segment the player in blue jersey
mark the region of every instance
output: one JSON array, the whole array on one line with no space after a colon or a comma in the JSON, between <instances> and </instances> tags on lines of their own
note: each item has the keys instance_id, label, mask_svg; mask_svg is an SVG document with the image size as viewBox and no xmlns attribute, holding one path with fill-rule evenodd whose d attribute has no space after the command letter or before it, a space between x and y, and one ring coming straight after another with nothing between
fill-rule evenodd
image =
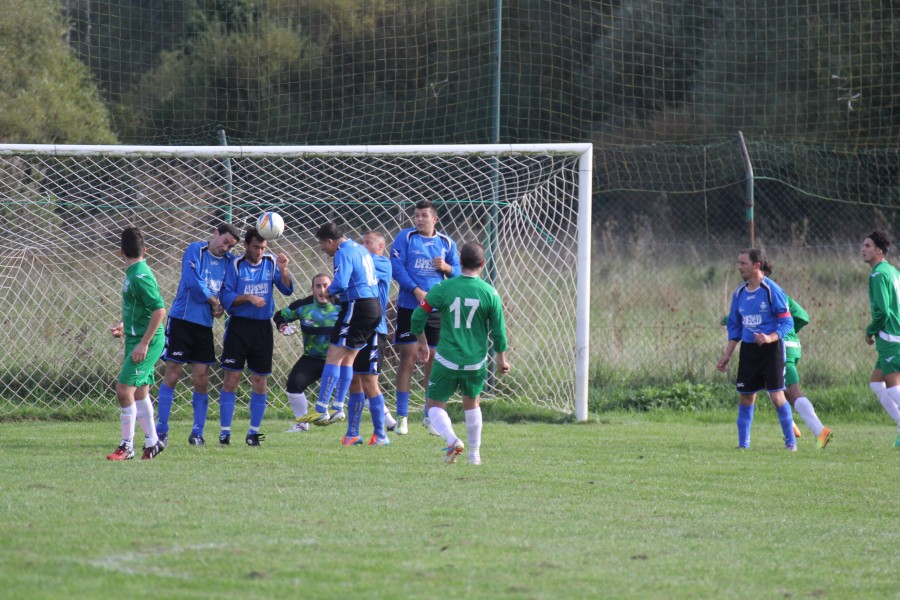
<instances>
[{"instance_id":1,"label":"player in blue jersey","mask_svg":"<svg viewBox=\"0 0 900 600\"><path fill-rule=\"evenodd\" d=\"M412 375L416 363L417 339L410 332L410 323L413 312L433 286L450 277L458 276L461 270L456 243L448 236L436 230L436 224L438 219L436 206L432 202L424 200L416 203L412 220L415 227L403 229L397 234L392 245L391 258L394 279L398 282L397 316L394 343L398 347L399 361L396 377L396 389L397 433L404 436L408 431L408 407ZM440 334L440 316L430 315L425 331L431 352L423 367L424 374L423 386L427 393L429 379ZM427 417L423 423L427 428L430 423Z\"/></svg>"},{"instance_id":2,"label":"player in blue jersey","mask_svg":"<svg viewBox=\"0 0 900 600\"><path fill-rule=\"evenodd\" d=\"M286 386L287 397L296 419L302 419L308 412L308 402L305 392L308 386L320 379L323 371L331 332L337 319L339 308L332 304L327 290L333 280L328 274L319 273L312 278L312 295L294 302L274 315L274 322L279 332L286 336L294 335L295 329L291 322L300 321L299 329L303 339L303 353L293 366L288 376ZM301 420L294 423L287 433L305 432L309 430L309 424Z\"/></svg>"},{"instance_id":3,"label":"player in blue jersey","mask_svg":"<svg viewBox=\"0 0 900 600\"><path fill-rule=\"evenodd\" d=\"M384 340L388 332L386 314L390 284L392 279L392 270L390 260L384 256L386 241L383 233L372 229L363 237L362 244L371 254L377 276L379 300L382 304L382 318L375 331L370 337L365 348L358 353L353 365L354 374L349 391L349 398L347 406L348 422L347 432L341 443L346 446L362 444L360 433L360 422L366 399L368 399L373 425L373 434L369 441L369 445L378 446L390 445L390 441L385 432L385 403L378 381L383 361Z\"/></svg>"},{"instance_id":4,"label":"player in blue jersey","mask_svg":"<svg viewBox=\"0 0 900 600\"><path fill-rule=\"evenodd\" d=\"M772 270L762 250L753 248L742 251L738 257L737 266L744 283L734 291L727 326L729 340L724 353L717 363L718 370L724 373L737 344L741 344L736 388L740 395L740 402L737 423L739 448L749 448L750 436L757 391L765 389L776 409L784 437L785 449L793 451L797 449L791 409L785 397L785 350L783 339L794 327L786 296L780 287L764 274Z\"/></svg>"},{"instance_id":5,"label":"player in blue jersey","mask_svg":"<svg viewBox=\"0 0 900 600\"><path fill-rule=\"evenodd\" d=\"M164 445L168 444L169 420L176 387L185 364L191 363L193 388L192 403L194 423L187 443L197 446L206 444L203 437L208 409L208 368L216 360L213 333L213 319L221 317L224 313L219 297L226 269L235 257L229 251L240 241L240 231L234 225L222 223L214 230L210 240L191 243L183 254L181 276L174 301L170 309L166 331L166 348L162 357L166 364L164 379L160 386L158 397L158 421L156 426L159 438Z\"/></svg>"},{"instance_id":6,"label":"player in blue jersey","mask_svg":"<svg viewBox=\"0 0 900 600\"><path fill-rule=\"evenodd\" d=\"M361 245L347 238L335 223L327 223L317 230L316 237L323 252L334 259L334 278L328 290L333 302L342 306L331 335L315 410L302 420L319 426L326 426L346 419L343 407L353 376L353 364L357 354L366 344L382 317L382 306L378 296L378 282L371 254ZM329 403L333 393L335 398L329 414Z\"/></svg>"},{"instance_id":7,"label":"player in blue jersey","mask_svg":"<svg viewBox=\"0 0 900 600\"><path fill-rule=\"evenodd\" d=\"M250 402L250 425L245 441L249 446L259 446L265 435L258 433L265 413L267 398L267 380L272 371L274 345L272 320L275 310L273 294L276 287L284 296L293 294L293 281L288 269L289 258L282 252L276 256L267 251L268 244L254 227L246 231L244 238L245 252L243 256L235 259L226 273L220 299L229 316L225 330L221 366L225 370L220 398L220 445L229 445L237 390L245 363L250 372L252 391Z\"/></svg>"}]
</instances>

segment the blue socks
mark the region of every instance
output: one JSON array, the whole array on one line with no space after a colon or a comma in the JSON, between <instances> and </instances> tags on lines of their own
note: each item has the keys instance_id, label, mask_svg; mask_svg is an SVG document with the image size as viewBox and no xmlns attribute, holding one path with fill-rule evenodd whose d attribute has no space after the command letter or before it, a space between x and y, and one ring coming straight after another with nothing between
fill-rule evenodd
<instances>
[{"instance_id":1,"label":"blue socks","mask_svg":"<svg viewBox=\"0 0 900 600\"><path fill-rule=\"evenodd\" d=\"M168 386L164 383L161 383L159 388L158 397L158 421L156 427L157 433L168 433L169 427L168 423L174 398L174 388Z\"/></svg>"},{"instance_id":2,"label":"blue socks","mask_svg":"<svg viewBox=\"0 0 900 600\"><path fill-rule=\"evenodd\" d=\"M755 408L755 404L750 406L739 405L738 417L736 423L737 423L739 448L749 448L750 444L750 434Z\"/></svg>"},{"instance_id":3,"label":"blue socks","mask_svg":"<svg viewBox=\"0 0 900 600\"><path fill-rule=\"evenodd\" d=\"M255 392L251 394L250 403L250 424L249 433L258 433L260 427L265 413L267 400L267 394L259 394Z\"/></svg>"},{"instance_id":4,"label":"blue socks","mask_svg":"<svg viewBox=\"0 0 900 600\"><path fill-rule=\"evenodd\" d=\"M342 366L338 369L340 374L336 385L334 401L331 406L336 410L343 410L344 403L349 391L353 376L353 370L352 366Z\"/></svg>"},{"instance_id":5,"label":"blue socks","mask_svg":"<svg viewBox=\"0 0 900 600\"><path fill-rule=\"evenodd\" d=\"M365 395L361 392L349 393L349 400L347 404L348 421L347 432L347 437L360 437L360 423L365 401Z\"/></svg>"},{"instance_id":6,"label":"blue socks","mask_svg":"<svg viewBox=\"0 0 900 600\"><path fill-rule=\"evenodd\" d=\"M326 363L323 370L320 383L320 387L316 405L316 411L320 413L327 413L332 393L340 377L340 366Z\"/></svg>"},{"instance_id":7,"label":"blue socks","mask_svg":"<svg viewBox=\"0 0 900 600\"><path fill-rule=\"evenodd\" d=\"M223 390L220 393L219 401L220 405L220 424L222 432L230 432L235 409L236 393L234 392L227 392Z\"/></svg>"},{"instance_id":8,"label":"blue socks","mask_svg":"<svg viewBox=\"0 0 900 600\"><path fill-rule=\"evenodd\" d=\"M201 394L194 392L192 396L193 420L192 436L203 436L205 426L207 418L209 400L208 399L208 394Z\"/></svg>"},{"instance_id":9,"label":"blue socks","mask_svg":"<svg viewBox=\"0 0 900 600\"><path fill-rule=\"evenodd\" d=\"M369 398L369 405L373 426L375 436L379 438L386 438L384 411L384 398L382 394L377 395L379 396Z\"/></svg>"},{"instance_id":10,"label":"blue socks","mask_svg":"<svg viewBox=\"0 0 900 600\"><path fill-rule=\"evenodd\" d=\"M410 392L408 391L402 392L398 390L396 398L396 413L398 417L408 417L408 409Z\"/></svg>"},{"instance_id":11,"label":"blue socks","mask_svg":"<svg viewBox=\"0 0 900 600\"><path fill-rule=\"evenodd\" d=\"M796 446L796 439L793 430L793 417L791 407L789 403L785 402L777 411L778 418L784 435L785 446Z\"/></svg>"}]
</instances>

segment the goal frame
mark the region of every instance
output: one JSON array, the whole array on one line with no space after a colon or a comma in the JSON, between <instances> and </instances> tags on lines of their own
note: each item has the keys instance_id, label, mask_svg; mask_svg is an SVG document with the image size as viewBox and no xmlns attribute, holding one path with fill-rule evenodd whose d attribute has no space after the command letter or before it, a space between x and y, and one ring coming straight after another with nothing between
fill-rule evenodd
<instances>
[{"instance_id":1,"label":"goal frame","mask_svg":"<svg viewBox=\"0 0 900 600\"><path fill-rule=\"evenodd\" d=\"M588 417L589 334L591 267L591 229L593 145L589 143L549 143L545 144L411 145L289 146L163 146L105 145L0 144L0 156L19 156L40 155L77 157L98 156L115 157L218 158L223 160L265 156L276 157L308 158L332 155L349 156L484 155L531 154L560 154L578 157L576 322L574 357L575 377L575 417L577 421L586 421Z\"/></svg>"}]
</instances>

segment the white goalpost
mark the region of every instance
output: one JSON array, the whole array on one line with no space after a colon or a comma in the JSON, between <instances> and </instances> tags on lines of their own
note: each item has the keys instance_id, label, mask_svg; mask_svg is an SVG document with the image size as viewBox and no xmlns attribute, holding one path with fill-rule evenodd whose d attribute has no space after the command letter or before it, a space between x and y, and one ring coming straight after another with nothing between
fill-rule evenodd
<instances>
[{"instance_id":1,"label":"white goalpost","mask_svg":"<svg viewBox=\"0 0 900 600\"><path fill-rule=\"evenodd\" d=\"M308 293L314 274L331 271L330 259L319 252L313 233L324 222L335 221L356 239L372 228L383 231L389 243L400 229L409 226L413 203L424 198L438 204L438 228L460 243L473 240L484 243L488 253L487 280L496 287L504 302L512 372L504 377L489 376L484 399L533 405L574 414L578 421L587 420L591 233L592 148L590 144L296 147L210 146L185 147L17 145L0 145L0 362L0 414L76 405L103 406L114 398L112 390L121 359L121 343L111 338L107 327L119 319L123 272L118 250L119 233L127 224L140 226L148 242L148 260L168 304L174 298L184 249L191 241L204 240L219 222L232 222L244 231L262 210L275 210L285 218L285 236L269 246L289 254L297 298ZM284 379L303 348L298 338L276 337L274 372L270 380L270 402L285 407ZM395 357L389 352L381 381L389 403L393 402ZM175 411L190 405L190 376L185 374L176 396ZM422 405L421 375L414 374L413 405ZM217 399L220 386L218 369L211 370L211 399ZM217 321L215 328L218 352L223 325ZM276 296L278 309L294 299ZM393 302L388 310L393 333Z\"/></svg>"}]
</instances>

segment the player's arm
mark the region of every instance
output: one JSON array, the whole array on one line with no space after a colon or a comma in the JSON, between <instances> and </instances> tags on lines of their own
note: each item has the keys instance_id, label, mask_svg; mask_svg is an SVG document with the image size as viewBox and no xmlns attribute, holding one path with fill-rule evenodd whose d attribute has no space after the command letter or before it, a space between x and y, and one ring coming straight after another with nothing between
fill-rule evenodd
<instances>
[{"instance_id":1,"label":"player's arm","mask_svg":"<svg viewBox=\"0 0 900 600\"><path fill-rule=\"evenodd\" d=\"M777 327L774 333L778 338L773 338L769 335L769 343L782 339L794 329L794 321L789 308L786 294L781 289L775 288L773 296L773 302L772 311L777 320Z\"/></svg>"},{"instance_id":2,"label":"player's arm","mask_svg":"<svg viewBox=\"0 0 900 600\"><path fill-rule=\"evenodd\" d=\"M428 301L437 301L437 294L429 292L426 296L414 310L411 317L410 328L410 334L417 336L417 360L421 363L428 362L430 351L424 331L429 315L434 310Z\"/></svg>"},{"instance_id":3,"label":"player's arm","mask_svg":"<svg viewBox=\"0 0 900 600\"><path fill-rule=\"evenodd\" d=\"M887 287L888 279L883 273L878 272L870 275L869 284L869 296L872 319L866 329L866 334L867 338L872 338L877 335L884 327L888 314L886 308L888 305L890 298Z\"/></svg>"},{"instance_id":4,"label":"player's arm","mask_svg":"<svg viewBox=\"0 0 900 600\"><path fill-rule=\"evenodd\" d=\"M408 240L409 237L405 231L401 231L401 234L394 241L392 245L390 261L391 263L393 280L397 281L401 291L407 291L412 292L417 286L416 282L408 271L407 266Z\"/></svg>"},{"instance_id":5,"label":"player's arm","mask_svg":"<svg viewBox=\"0 0 900 600\"><path fill-rule=\"evenodd\" d=\"M491 304L490 323L493 346L495 352L502 353L508 349L508 341L506 335L504 311L503 312L502 302L498 293L494 290Z\"/></svg>"},{"instance_id":6,"label":"player's arm","mask_svg":"<svg viewBox=\"0 0 900 600\"><path fill-rule=\"evenodd\" d=\"M725 350L717 363L717 369L723 373L726 369L728 364L740 340L738 339L730 339L727 344Z\"/></svg>"},{"instance_id":7,"label":"player's arm","mask_svg":"<svg viewBox=\"0 0 900 600\"><path fill-rule=\"evenodd\" d=\"M348 290L353 266L349 256L340 250L334 254L334 275L332 282L328 288L328 292L334 302L339 302L346 298L341 296Z\"/></svg>"},{"instance_id":8,"label":"player's arm","mask_svg":"<svg viewBox=\"0 0 900 600\"><path fill-rule=\"evenodd\" d=\"M149 346L161 326L166 314L164 303L159 291L158 285L155 280L147 278L136 279L136 282L139 287L137 293L143 296L143 301L146 306L153 309L151 315L149 322L140 342L136 345L131 355L132 361L137 364L145 359L148 351Z\"/></svg>"},{"instance_id":9,"label":"player's arm","mask_svg":"<svg viewBox=\"0 0 900 600\"><path fill-rule=\"evenodd\" d=\"M293 281L290 273L288 270L289 259L285 253L282 252L277 255L276 262L276 266L274 278L274 283L278 290L284 295L293 295Z\"/></svg>"},{"instance_id":10,"label":"player's arm","mask_svg":"<svg viewBox=\"0 0 900 600\"><path fill-rule=\"evenodd\" d=\"M728 341L725 349L716 366L719 371L724 372L735 350L743 335L743 325L738 308L741 287L733 294L731 308L726 322L728 337Z\"/></svg>"},{"instance_id":11,"label":"player's arm","mask_svg":"<svg viewBox=\"0 0 900 600\"><path fill-rule=\"evenodd\" d=\"M794 299L788 296L787 298L789 311L793 319L794 327L794 331L799 332L802 328L808 324L810 319L808 314L802 306Z\"/></svg>"},{"instance_id":12,"label":"player's arm","mask_svg":"<svg viewBox=\"0 0 900 600\"><path fill-rule=\"evenodd\" d=\"M448 238L449 244L449 248L447 253L444 258L445 264L449 266L449 271L445 271L445 276L448 278L455 277L461 274L461 267L457 245L453 240Z\"/></svg>"},{"instance_id":13,"label":"player's arm","mask_svg":"<svg viewBox=\"0 0 900 600\"><path fill-rule=\"evenodd\" d=\"M222 305L226 310L231 310L239 296L237 291L239 279L238 266L238 261L236 260L226 268L225 275L219 298ZM238 305L244 303L246 300L237 303Z\"/></svg>"},{"instance_id":14,"label":"player's arm","mask_svg":"<svg viewBox=\"0 0 900 600\"><path fill-rule=\"evenodd\" d=\"M190 297L197 302L208 302L214 305L219 302L215 299L214 295L208 287L205 279L202 275L201 254L201 244L190 244L184 253L182 259L181 280L185 285L188 290Z\"/></svg>"},{"instance_id":15,"label":"player's arm","mask_svg":"<svg viewBox=\"0 0 900 600\"><path fill-rule=\"evenodd\" d=\"M309 304L314 301L314 297L311 295L302 299L296 300L286 307L277 312L272 316L277 330L281 331L283 327L289 323L299 319L299 309L304 306Z\"/></svg>"}]
</instances>

